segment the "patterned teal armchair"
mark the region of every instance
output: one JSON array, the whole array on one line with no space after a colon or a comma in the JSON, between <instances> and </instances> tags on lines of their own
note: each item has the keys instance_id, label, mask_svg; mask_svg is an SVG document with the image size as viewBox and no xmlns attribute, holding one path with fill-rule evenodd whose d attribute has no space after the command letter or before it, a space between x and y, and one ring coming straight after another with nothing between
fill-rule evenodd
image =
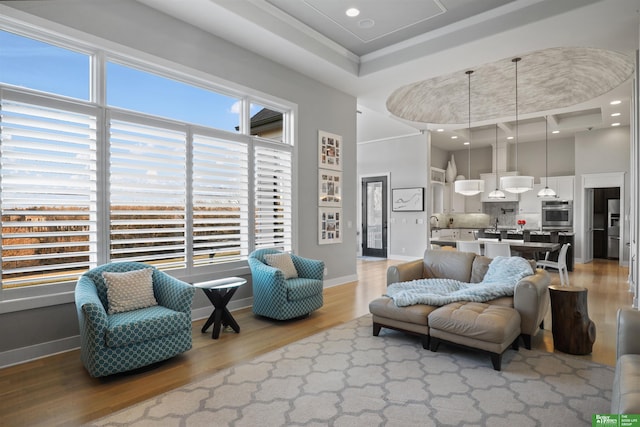
<instances>
[{"instance_id":1,"label":"patterned teal armchair","mask_svg":"<svg viewBox=\"0 0 640 427\"><path fill-rule=\"evenodd\" d=\"M255 314L279 320L285 320L305 316L323 306L323 284L324 262L300 257L295 255L290 255L299 277L286 279L282 270L268 265L265 261L264 255L282 253L274 249L259 249L249 255L248 261L252 274L253 298L253 310Z\"/></svg>"},{"instance_id":2,"label":"patterned teal armchair","mask_svg":"<svg viewBox=\"0 0 640 427\"><path fill-rule=\"evenodd\" d=\"M75 290L75 299L79 322L81 342L81 360L92 377L100 377L134 369L167 359L186 351L192 347L191 306L195 290L192 286L174 278L146 264L132 262L109 263L88 271L79 278ZM134 310L109 314L109 299L107 295L107 287L102 272L123 273L147 268L152 268L151 277L153 292L157 305Z\"/></svg>"}]
</instances>

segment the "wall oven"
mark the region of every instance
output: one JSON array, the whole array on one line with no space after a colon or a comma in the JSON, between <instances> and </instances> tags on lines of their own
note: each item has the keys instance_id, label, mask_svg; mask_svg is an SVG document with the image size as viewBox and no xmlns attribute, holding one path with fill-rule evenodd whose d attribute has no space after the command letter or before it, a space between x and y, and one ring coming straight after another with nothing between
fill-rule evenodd
<instances>
[{"instance_id":1,"label":"wall oven","mask_svg":"<svg viewBox=\"0 0 640 427\"><path fill-rule=\"evenodd\" d=\"M542 230L572 230L573 226L573 205L572 201L564 200L543 200L541 208L542 216Z\"/></svg>"}]
</instances>

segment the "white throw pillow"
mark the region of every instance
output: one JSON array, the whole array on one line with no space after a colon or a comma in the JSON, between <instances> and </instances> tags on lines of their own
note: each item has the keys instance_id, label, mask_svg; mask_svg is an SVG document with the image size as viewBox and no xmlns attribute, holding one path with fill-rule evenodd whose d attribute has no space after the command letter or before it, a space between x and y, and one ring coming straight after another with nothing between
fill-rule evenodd
<instances>
[{"instance_id":1,"label":"white throw pillow","mask_svg":"<svg viewBox=\"0 0 640 427\"><path fill-rule=\"evenodd\" d=\"M265 254L264 258L267 264L275 268L279 269L283 272L285 279L293 278L297 278L298 274L293 262L289 253L280 253L278 254Z\"/></svg>"},{"instance_id":2,"label":"white throw pillow","mask_svg":"<svg viewBox=\"0 0 640 427\"><path fill-rule=\"evenodd\" d=\"M111 314L135 310L152 306L158 305L153 292L152 275L154 271L150 268L124 272L103 272L102 275L107 286L107 296L109 308L107 313Z\"/></svg>"}]
</instances>

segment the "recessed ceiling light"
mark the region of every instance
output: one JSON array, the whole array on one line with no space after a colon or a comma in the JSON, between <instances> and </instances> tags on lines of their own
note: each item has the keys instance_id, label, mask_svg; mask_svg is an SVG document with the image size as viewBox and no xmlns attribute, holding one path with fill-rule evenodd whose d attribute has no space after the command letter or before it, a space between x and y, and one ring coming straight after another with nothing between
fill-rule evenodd
<instances>
[{"instance_id":1,"label":"recessed ceiling light","mask_svg":"<svg viewBox=\"0 0 640 427\"><path fill-rule=\"evenodd\" d=\"M350 8L345 11L346 15L350 17L355 17L359 15L360 13L360 11L358 9L354 8Z\"/></svg>"},{"instance_id":2,"label":"recessed ceiling light","mask_svg":"<svg viewBox=\"0 0 640 427\"><path fill-rule=\"evenodd\" d=\"M612 123L611 126L614 127L616 126L620 126L620 123Z\"/></svg>"},{"instance_id":3,"label":"recessed ceiling light","mask_svg":"<svg viewBox=\"0 0 640 427\"><path fill-rule=\"evenodd\" d=\"M435 131L439 132L444 132L444 129L440 128Z\"/></svg>"},{"instance_id":4,"label":"recessed ceiling light","mask_svg":"<svg viewBox=\"0 0 640 427\"><path fill-rule=\"evenodd\" d=\"M470 145L470 142L466 141L468 142L464 142L463 145L466 145L464 146L469 145Z\"/></svg>"},{"instance_id":5,"label":"recessed ceiling light","mask_svg":"<svg viewBox=\"0 0 640 427\"><path fill-rule=\"evenodd\" d=\"M621 115L621 113L613 113L612 112L611 117L616 117Z\"/></svg>"},{"instance_id":6,"label":"recessed ceiling light","mask_svg":"<svg viewBox=\"0 0 640 427\"><path fill-rule=\"evenodd\" d=\"M551 132L553 133L551 134L557 134L561 132L559 130L555 130Z\"/></svg>"},{"instance_id":7,"label":"recessed ceiling light","mask_svg":"<svg viewBox=\"0 0 640 427\"><path fill-rule=\"evenodd\" d=\"M455 136L451 136L451 139L456 139L459 137L457 136L453 135Z\"/></svg>"},{"instance_id":8,"label":"recessed ceiling light","mask_svg":"<svg viewBox=\"0 0 640 427\"><path fill-rule=\"evenodd\" d=\"M358 20L358 25L360 28L367 29L374 27L375 23L376 22L372 19L367 18L359 21Z\"/></svg>"},{"instance_id":9,"label":"recessed ceiling light","mask_svg":"<svg viewBox=\"0 0 640 427\"><path fill-rule=\"evenodd\" d=\"M610 105L617 105L621 104L621 101L619 100L615 100L613 101L612 102L611 100Z\"/></svg>"},{"instance_id":10,"label":"recessed ceiling light","mask_svg":"<svg viewBox=\"0 0 640 427\"><path fill-rule=\"evenodd\" d=\"M513 136L509 136L508 138L507 136L507 140L512 140L515 138Z\"/></svg>"}]
</instances>

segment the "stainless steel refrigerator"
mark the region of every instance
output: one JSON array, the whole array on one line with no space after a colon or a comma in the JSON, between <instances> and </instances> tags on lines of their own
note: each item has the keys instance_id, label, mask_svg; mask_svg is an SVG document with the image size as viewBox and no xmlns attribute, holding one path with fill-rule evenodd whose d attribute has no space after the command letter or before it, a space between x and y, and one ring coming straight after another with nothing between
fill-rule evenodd
<instances>
[{"instance_id":1,"label":"stainless steel refrigerator","mask_svg":"<svg viewBox=\"0 0 640 427\"><path fill-rule=\"evenodd\" d=\"M619 259L619 249L620 233L619 229L620 213L620 199L608 199L607 232L608 238L607 257L613 259Z\"/></svg>"}]
</instances>

